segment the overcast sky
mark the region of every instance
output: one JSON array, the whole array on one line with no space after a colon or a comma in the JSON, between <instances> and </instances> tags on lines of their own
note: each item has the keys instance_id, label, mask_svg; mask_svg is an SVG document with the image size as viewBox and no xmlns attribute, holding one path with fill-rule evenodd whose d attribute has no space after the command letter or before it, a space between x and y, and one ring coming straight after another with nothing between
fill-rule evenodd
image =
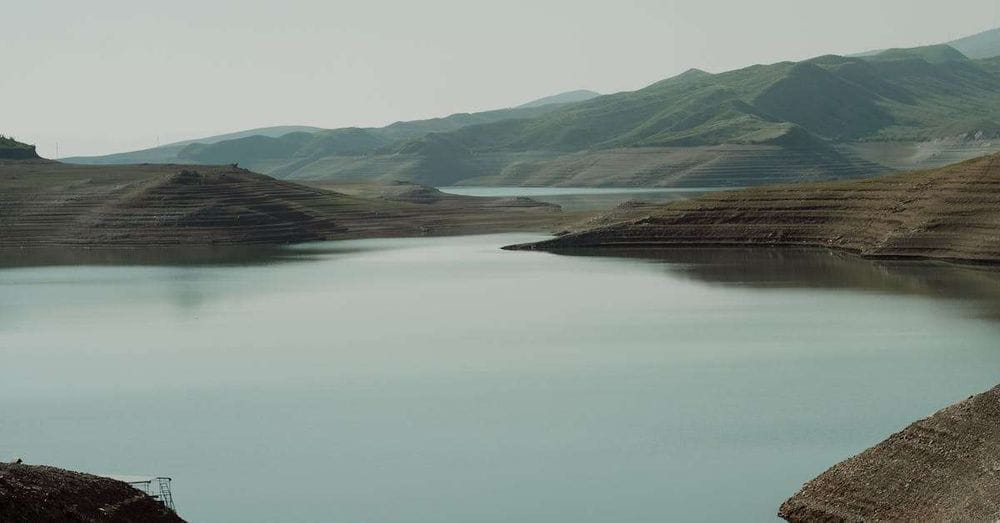
<instances>
[{"instance_id":1,"label":"overcast sky","mask_svg":"<svg viewBox=\"0 0 1000 523\"><path fill-rule=\"evenodd\" d=\"M5 3L1 21L4 48L0 87L0 131L38 145L42 155L53 156L58 141L60 156L117 152L185 139L262 126L296 124L330 127L383 125L391 122L511 106L561 91L585 88L605 93L632 90L693 67L718 72L753 64L888 47L901 47L943 42L1000 25L1000 0L953 0L945 3L904 0L758 0L754 1L706 0L535 0L529 1L423 0L417 1L341 0L169 0L34 0Z\"/></svg>"}]
</instances>

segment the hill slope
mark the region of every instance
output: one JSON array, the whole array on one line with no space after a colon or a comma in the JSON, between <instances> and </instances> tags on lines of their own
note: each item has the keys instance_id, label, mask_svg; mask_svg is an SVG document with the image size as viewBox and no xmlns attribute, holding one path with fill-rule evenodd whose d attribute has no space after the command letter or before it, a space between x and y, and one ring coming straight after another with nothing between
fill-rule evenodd
<instances>
[{"instance_id":1,"label":"hill slope","mask_svg":"<svg viewBox=\"0 0 1000 523\"><path fill-rule=\"evenodd\" d=\"M550 250L603 247L659 247L713 245L738 246L807 246L837 248L872 257L941 259L996 263L1000 260L1000 155L996 155L969 161L938 170L882 177L863 181L818 183L761 188L711 194L692 200L661 206L646 206L635 210L629 218L618 216L620 221L570 234L549 241L512 248Z\"/></svg>"},{"instance_id":2,"label":"hill slope","mask_svg":"<svg viewBox=\"0 0 1000 523\"><path fill-rule=\"evenodd\" d=\"M82 523L100 522L119 523L183 523L182 519L149 496L121 481L45 466L0 463L0 522L59 522Z\"/></svg>"},{"instance_id":3,"label":"hill slope","mask_svg":"<svg viewBox=\"0 0 1000 523\"><path fill-rule=\"evenodd\" d=\"M177 142L147 149L101 156L83 157L68 157L60 160L68 163L89 164L128 164L151 163L180 163L177 155L184 147L193 143L211 144L254 136L271 137L279 137L291 133L310 133L321 131L321 128L305 126L276 126L274 127L259 128Z\"/></svg>"},{"instance_id":4,"label":"hill slope","mask_svg":"<svg viewBox=\"0 0 1000 523\"><path fill-rule=\"evenodd\" d=\"M325 129L303 126L286 126L262 128L178 142L154 148L102 156L64 158L66 162L79 164L204 163L224 164L237 162L249 167L270 172L299 163L305 159L346 154L365 154L394 141L410 139L434 132L450 132L466 126L519 118L530 118L551 110L557 105L598 95L589 91L573 91L533 101L519 107L472 113L458 113L446 117L394 123L380 128L357 128ZM345 136L367 140L367 146L342 148L341 143Z\"/></svg>"},{"instance_id":5,"label":"hill slope","mask_svg":"<svg viewBox=\"0 0 1000 523\"><path fill-rule=\"evenodd\" d=\"M33 159L38 158L36 151L35 146L22 143L11 138L0 135L0 159Z\"/></svg>"},{"instance_id":6,"label":"hill slope","mask_svg":"<svg viewBox=\"0 0 1000 523\"><path fill-rule=\"evenodd\" d=\"M427 184L564 185L748 185L826 178L848 178L880 173L901 166L932 166L997 150L993 140L1000 136L1000 73L996 63L971 60L946 45L922 48L890 50L865 58L825 56L806 61L759 65L715 75L694 70L636 91L603 96L565 106L536 117L469 126L451 132L435 133L387 146L363 157L314 160L276 173L291 178L354 178L392 176ZM922 155L894 145L933 143L936 153Z\"/></svg>"},{"instance_id":7,"label":"hill slope","mask_svg":"<svg viewBox=\"0 0 1000 523\"><path fill-rule=\"evenodd\" d=\"M925 419L916 422L872 448L831 468L810 482L781 506L779 515L790 522L837 521L995 521L1000 511L1000 477L997 473L997 465L1000 461L1000 386L946 408Z\"/></svg>"},{"instance_id":8,"label":"hill slope","mask_svg":"<svg viewBox=\"0 0 1000 523\"><path fill-rule=\"evenodd\" d=\"M600 96L600 93L588 90L576 90L545 97L517 106L516 108L527 108L538 107L546 105L572 103L584 101Z\"/></svg>"},{"instance_id":9,"label":"hill slope","mask_svg":"<svg viewBox=\"0 0 1000 523\"><path fill-rule=\"evenodd\" d=\"M947 44L963 53L967 57L975 59L982 59L1000 56L1000 27L974 35L952 41Z\"/></svg>"},{"instance_id":10,"label":"hill slope","mask_svg":"<svg viewBox=\"0 0 1000 523\"><path fill-rule=\"evenodd\" d=\"M279 180L234 167L150 165L128 166L84 166L45 161L0 161L0 249L55 246L145 246L251 244L276 244L340 238L383 236L414 236L463 232L490 232L524 227L547 228L559 220L559 207L527 200L449 196L438 193L432 202L426 193L408 197L392 187L385 188L388 197L360 197Z\"/></svg>"},{"instance_id":11,"label":"hill slope","mask_svg":"<svg viewBox=\"0 0 1000 523\"><path fill-rule=\"evenodd\" d=\"M563 94L575 102L538 105L414 122L400 122L380 129L341 129L310 134L294 133L280 137L250 137L211 144L190 144L172 153L178 163L238 163L275 176L289 179L382 180L402 179L428 185L643 186L755 185L807 180L855 178L902 169L931 168L1000 150L1000 59L973 60L948 44L908 49L891 49L859 57L823 56L800 62L781 62L714 74L695 69L635 91L594 97Z\"/></svg>"},{"instance_id":12,"label":"hill slope","mask_svg":"<svg viewBox=\"0 0 1000 523\"><path fill-rule=\"evenodd\" d=\"M321 160L279 174L295 178L380 176L384 173L426 184L607 185L748 185L818 178L848 178L886 171L900 163L935 166L943 162L934 155L917 156L875 145L938 142L942 158L962 158L995 150L992 140L1000 135L1000 75L996 64L971 60L946 45L889 51L864 58L825 56L797 63L789 62L756 66L714 75L694 70L635 91L604 96L564 106L538 117L469 126L452 132L431 134L394 145L349 162Z\"/></svg>"}]
</instances>

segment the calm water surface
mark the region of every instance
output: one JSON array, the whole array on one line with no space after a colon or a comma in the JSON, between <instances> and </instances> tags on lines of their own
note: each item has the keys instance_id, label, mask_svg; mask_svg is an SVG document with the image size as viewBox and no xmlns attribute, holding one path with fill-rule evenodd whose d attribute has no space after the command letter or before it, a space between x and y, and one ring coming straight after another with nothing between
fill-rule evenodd
<instances>
[{"instance_id":1,"label":"calm water surface","mask_svg":"<svg viewBox=\"0 0 1000 523\"><path fill-rule=\"evenodd\" d=\"M995 272L918 264L883 264L823 252L702 250L670 252L651 259L499 251L500 245L537 239L524 235L338 242L200 261L137 256L124 262L102 254L75 261L85 265L28 266L25 258L7 259L0 273L0 455L99 473L172 475L178 509L190 521L537 522L772 521L778 505L805 481L914 420L1000 382L1000 286Z\"/></svg>"}]
</instances>

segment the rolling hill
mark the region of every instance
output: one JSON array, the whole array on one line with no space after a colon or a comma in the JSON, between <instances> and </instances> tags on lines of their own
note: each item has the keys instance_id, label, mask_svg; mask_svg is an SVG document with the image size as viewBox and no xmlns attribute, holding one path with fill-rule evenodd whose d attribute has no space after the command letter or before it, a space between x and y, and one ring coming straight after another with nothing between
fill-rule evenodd
<instances>
[{"instance_id":1,"label":"rolling hill","mask_svg":"<svg viewBox=\"0 0 1000 523\"><path fill-rule=\"evenodd\" d=\"M1000 150L1000 58L972 59L948 44L917 48L886 50L861 57L823 56L803 61L757 65L717 74L694 69L631 92L592 97L590 92L567 93L516 108L413 122L401 122L382 128L354 128L189 144L171 153L177 163L237 163L283 179L406 180L427 185L633 186L747 186L811 180L857 178L894 171L936 167ZM978 35L958 45L989 41L989 35Z\"/></svg>"},{"instance_id":2,"label":"rolling hill","mask_svg":"<svg viewBox=\"0 0 1000 523\"><path fill-rule=\"evenodd\" d=\"M0 251L74 246L93 247L125 247L272 244L361 237L415 236L506 231L520 228L547 229L563 219L559 207L526 199L466 197L441 193L435 189L408 184L368 185L363 196L280 180L232 166L128 165L76 165L40 160L0 160Z\"/></svg>"},{"instance_id":3,"label":"rolling hill","mask_svg":"<svg viewBox=\"0 0 1000 523\"><path fill-rule=\"evenodd\" d=\"M805 61L760 65L719 74L693 70L633 92L617 93L570 104L543 106L541 114L511 114L491 120L481 117L450 129L440 123L430 133L426 123L408 133L366 129L347 129L264 140L251 138L205 146L191 145L179 155L189 162L226 163L236 161L279 177L292 179L407 180L434 186L459 184L589 186L741 186L837 178L855 178L902 169L932 167L997 150L1000 125L1000 60L971 60L947 45L910 49L894 49L863 58L824 56Z\"/></svg>"},{"instance_id":4,"label":"rolling hill","mask_svg":"<svg viewBox=\"0 0 1000 523\"><path fill-rule=\"evenodd\" d=\"M473 113L458 113L446 117L394 123L380 128L354 128L326 129L304 126L284 126L261 128L183 141L143 150L100 156L63 158L64 162L80 164L114 164L169 163L187 164L210 163L226 164L237 162L256 169L270 172L281 167L289 168L302 159L326 155L362 154L395 141L410 139L434 132L449 132L471 125L488 123L515 118L530 118L551 110L558 105L587 99L599 95L590 91L579 90L559 94L532 101L518 107Z\"/></svg>"},{"instance_id":5,"label":"rolling hill","mask_svg":"<svg viewBox=\"0 0 1000 523\"><path fill-rule=\"evenodd\" d=\"M431 185L468 184L519 185L613 185L628 186L689 185L751 185L815 179L861 177L895 170L937 166L997 150L994 140L1000 133L1000 73L998 60L971 60L949 46L889 50L866 58L825 56L806 61L759 65L715 75L695 69L636 91L604 96L563 106L534 118L511 119L425 135L376 148L362 155L318 155L268 171L288 178L405 179Z\"/></svg>"},{"instance_id":6,"label":"rolling hill","mask_svg":"<svg viewBox=\"0 0 1000 523\"><path fill-rule=\"evenodd\" d=\"M211 144L254 136L277 137L295 132L310 133L323 130L319 128L306 126L277 126L273 127L260 128L176 142L152 148L103 156L81 157L69 157L60 159L68 163L89 164L128 164L151 163L183 163L177 156L178 152L191 143Z\"/></svg>"}]
</instances>

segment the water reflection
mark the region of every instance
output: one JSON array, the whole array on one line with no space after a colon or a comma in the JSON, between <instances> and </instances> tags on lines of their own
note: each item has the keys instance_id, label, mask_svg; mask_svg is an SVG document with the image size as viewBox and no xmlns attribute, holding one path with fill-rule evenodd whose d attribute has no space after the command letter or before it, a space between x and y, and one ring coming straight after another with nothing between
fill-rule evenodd
<instances>
[{"instance_id":1,"label":"water reflection","mask_svg":"<svg viewBox=\"0 0 1000 523\"><path fill-rule=\"evenodd\" d=\"M845 252L821 249L769 248L716 248L616 249L601 248L563 251L561 255L624 258L662 264L671 275L694 279L708 284L760 288L794 288L852 290L922 296L939 299L958 300L976 304L986 318L1000 321L1000 270L994 267L957 265L942 262L865 259Z\"/></svg>"},{"instance_id":2,"label":"water reflection","mask_svg":"<svg viewBox=\"0 0 1000 523\"><path fill-rule=\"evenodd\" d=\"M324 242L289 246L273 245L249 246L220 246L216 247L200 246L153 248L99 248L95 249L67 248L0 249L0 269L25 267L94 265L101 266L164 266L168 267L213 266L250 266L292 262L315 261L325 256L352 253L370 249L349 246L348 242Z\"/></svg>"},{"instance_id":3,"label":"water reflection","mask_svg":"<svg viewBox=\"0 0 1000 523\"><path fill-rule=\"evenodd\" d=\"M923 415L996 383L998 324L969 317L975 297L996 303L996 275L991 271L927 264L876 262L823 251L713 249L586 253L619 257L587 257L504 251L499 246L541 240L535 234L336 242L274 249L209 250L210 257L168 256L161 252L73 253L42 262L86 264L29 268L30 258L15 258L0 274L0 367L8 369L0 383L0 452L80 470L164 473L174 477L183 515L192 521L322 521L334 512L344 521L437 522L773 521L776 507L805 481ZM233 477L254 477L237 489L227 488Z\"/></svg>"}]
</instances>

